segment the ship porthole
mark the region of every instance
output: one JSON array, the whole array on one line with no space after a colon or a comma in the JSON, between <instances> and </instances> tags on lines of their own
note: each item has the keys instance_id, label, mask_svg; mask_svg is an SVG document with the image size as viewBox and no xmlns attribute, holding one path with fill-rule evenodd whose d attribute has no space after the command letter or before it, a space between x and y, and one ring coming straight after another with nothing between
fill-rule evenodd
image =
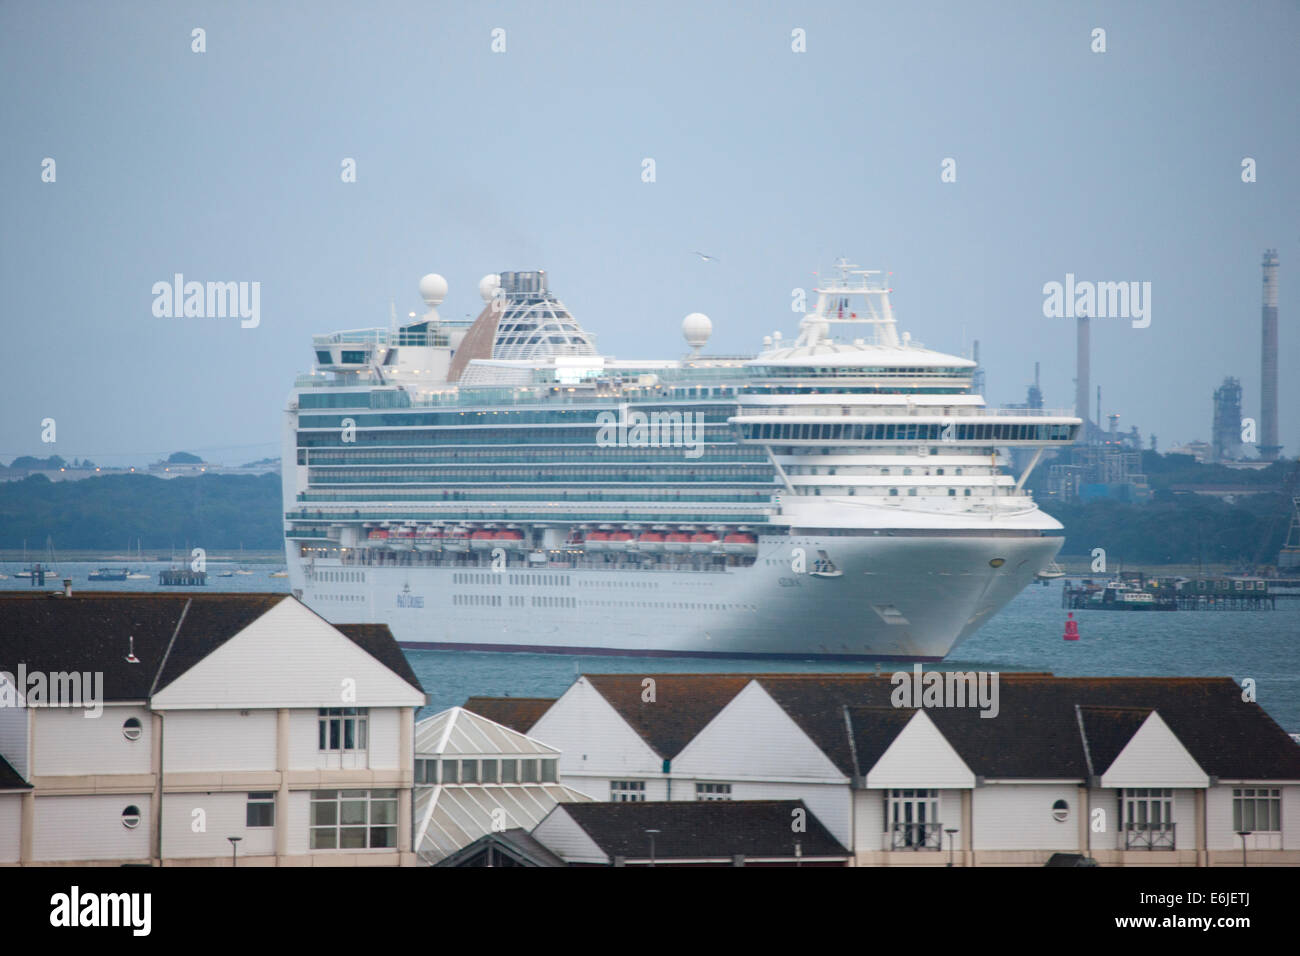
<instances>
[{"instance_id":1,"label":"ship porthole","mask_svg":"<svg viewBox=\"0 0 1300 956\"><path fill-rule=\"evenodd\" d=\"M994 558L989 561L989 565L994 568L999 568L1005 564L1005 559L1001 558Z\"/></svg>"}]
</instances>

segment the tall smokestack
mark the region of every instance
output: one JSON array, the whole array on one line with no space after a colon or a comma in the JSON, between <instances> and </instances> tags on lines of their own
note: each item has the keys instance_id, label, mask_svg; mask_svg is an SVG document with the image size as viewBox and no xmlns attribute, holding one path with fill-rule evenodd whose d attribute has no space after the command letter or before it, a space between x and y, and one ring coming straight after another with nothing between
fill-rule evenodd
<instances>
[{"instance_id":1,"label":"tall smokestack","mask_svg":"<svg viewBox=\"0 0 1300 956\"><path fill-rule=\"evenodd\" d=\"M1076 370L1076 397L1075 414L1085 422L1083 438L1086 438L1087 423L1090 419L1090 329L1088 317L1079 317L1077 321Z\"/></svg>"},{"instance_id":2,"label":"tall smokestack","mask_svg":"<svg viewBox=\"0 0 1300 956\"><path fill-rule=\"evenodd\" d=\"M1264 460L1276 460L1281 450L1278 440L1278 336L1277 281L1278 259L1276 248L1265 251L1262 265L1263 277L1260 428L1259 457Z\"/></svg>"}]
</instances>

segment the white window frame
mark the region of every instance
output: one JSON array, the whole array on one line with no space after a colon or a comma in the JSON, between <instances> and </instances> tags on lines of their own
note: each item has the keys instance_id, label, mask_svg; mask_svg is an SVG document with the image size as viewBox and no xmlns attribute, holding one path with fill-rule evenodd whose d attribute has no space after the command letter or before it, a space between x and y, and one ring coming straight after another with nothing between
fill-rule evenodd
<instances>
[{"instance_id":1,"label":"white window frame","mask_svg":"<svg viewBox=\"0 0 1300 956\"><path fill-rule=\"evenodd\" d=\"M1281 788L1273 787L1237 787L1232 790L1233 832L1245 830L1255 833L1266 834L1281 833L1282 829L1281 817L1282 811ZM1265 825L1260 827L1261 809L1265 818Z\"/></svg>"},{"instance_id":2,"label":"white window frame","mask_svg":"<svg viewBox=\"0 0 1300 956\"><path fill-rule=\"evenodd\" d=\"M610 780L610 802L646 802L645 781L641 780Z\"/></svg>"},{"instance_id":3,"label":"white window frame","mask_svg":"<svg viewBox=\"0 0 1300 956\"><path fill-rule=\"evenodd\" d=\"M900 850L942 850L943 829L939 811L939 789L912 788L908 789L890 789L886 804L886 823L890 838L890 848Z\"/></svg>"},{"instance_id":4,"label":"white window frame","mask_svg":"<svg viewBox=\"0 0 1300 956\"><path fill-rule=\"evenodd\" d=\"M337 790L311 791L309 800L308 845L311 852L374 850L398 851L398 791L394 789L368 790ZM364 822L343 821L344 804L364 803ZM360 831L365 838L362 846L341 846L345 830L351 832ZM373 831L378 829L391 830L391 843L372 847ZM317 808L333 806L333 823L317 823ZM375 819L377 805L391 805L391 821ZM317 833L333 833L333 845L317 846Z\"/></svg>"},{"instance_id":5,"label":"white window frame","mask_svg":"<svg viewBox=\"0 0 1300 956\"><path fill-rule=\"evenodd\" d=\"M696 782L695 789L697 802L720 801L732 801L732 783L716 783Z\"/></svg>"}]
</instances>

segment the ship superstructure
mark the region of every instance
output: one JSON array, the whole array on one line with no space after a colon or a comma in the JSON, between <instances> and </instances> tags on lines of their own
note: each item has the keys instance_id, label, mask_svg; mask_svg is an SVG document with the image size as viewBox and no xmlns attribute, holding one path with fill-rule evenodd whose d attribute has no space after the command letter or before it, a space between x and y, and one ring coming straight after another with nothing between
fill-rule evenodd
<instances>
[{"instance_id":1,"label":"ship superstructure","mask_svg":"<svg viewBox=\"0 0 1300 956\"><path fill-rule=\"evenodd\" d=\"M975 362L923 348L898 330L882 276L841 262L835 277L824 280L792 343L773 332L757 356L705 356L711 323L695 312L682 325L692 354L677 360L631 361L608 357L548 288L545 272L502 272L479 282L485 308L473 322L443 321L437 313L448 287L436 274L420 281L428 313L406 324L316 337L316 369L297 381L286 415L283 477L288 565L294 592L333 622L382 621L408 646L630 654L940 659L1051 563L1062 543L1061 525L1038 509L1022 485L1046 447L1074 441L1081 419L1041 409L988 410L970 385ZM1037 449L1024 475L1003 474L998 449Z\"/></svg>"}]
</instances>

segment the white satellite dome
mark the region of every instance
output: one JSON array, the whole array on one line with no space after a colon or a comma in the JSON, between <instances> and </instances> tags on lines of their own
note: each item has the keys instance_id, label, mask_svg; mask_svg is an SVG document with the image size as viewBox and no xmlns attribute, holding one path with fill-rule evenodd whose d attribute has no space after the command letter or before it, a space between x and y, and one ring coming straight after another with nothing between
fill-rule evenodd
<instances>
[{"instance_id":1,"label":"white satellite dome","mask_svg":"<svg viewBox=\"0 0 1300 956\"><path fill-rule=\"evenodd\" d=\"M698 350L708 342L712 332L712 324L708 316L702 313L695 312L687 315L682 322L682 333L686 341L693 349Z\"/></svg>"},{"instance_id":2,"label":"white satellite dome","mask_svg":"<svg viewBox=\"0 0 1300 956\"><path fill-rule=\"evenodd\" d=\"M446 279L437 273L431 273L422 277L419 283L419 289L421 296L430 309L434 309L444 301L448 290L448 285Z\"/></svg>"},{"instance_id":3,"label":"white satellite dome","mask_svg":"<svg viewBox=\"0 0 1300 956\"><path fill-rule=\"evenodd\" d=\"M488 274L481 279L478 286L480 295L486 303L492 300L497 290L500 288L501 282L499 274Z\"/></svg>"}]
</instances>

